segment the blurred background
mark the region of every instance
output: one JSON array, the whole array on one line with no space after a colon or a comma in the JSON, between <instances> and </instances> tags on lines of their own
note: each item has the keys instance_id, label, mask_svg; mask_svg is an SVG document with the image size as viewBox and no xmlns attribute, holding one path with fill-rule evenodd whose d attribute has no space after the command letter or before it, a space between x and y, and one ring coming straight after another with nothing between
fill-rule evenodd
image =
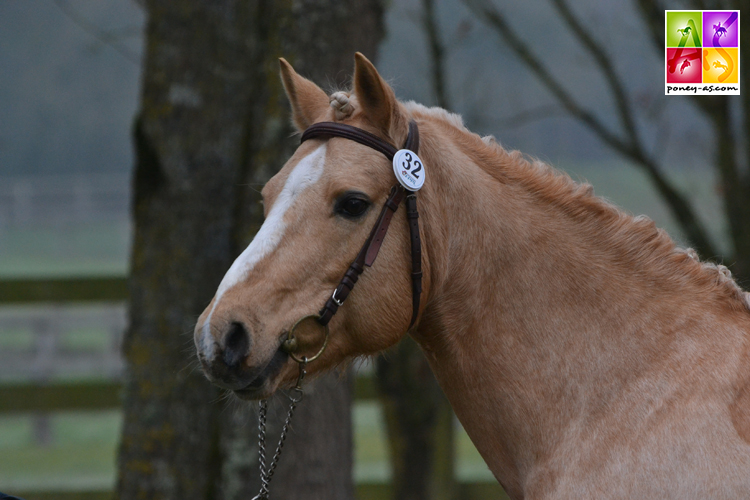
<instances>
[{"instance_id":1,"label":"blurred background","mask_svg":"<svg viewBox=\"0 0 750 500\"><path fill-rule=\"evenodd\" d=\"M7 0L0 3L0 490L29 498L137 498L117 479L133 472L117 471L131 462L126 447L117 452L123 435L122 385L133 378L120 347L137 311L128 313L128 300L137 283L128 285L135 230L132 207L136 158L133 140L137 119L155 103L142 86L159 71L160 52L147 51L158 42L160 29L148 21L190 2L71 0ZM742 278L750 277L750 189L747 146L748 96L664 97L663 9L739 8L743 2L665 2L598 0L530 0L525 2L464 0L372 1L375 30L370 56L401 99L441 106L462 115L468 128L568 172L629 212L649 215L681 244L697 247L701 256L726 263ZM358 498L388 498L399 489L397 476L408 474L408 466L399 465L393 434L399 430L387 414L396 396L374 378L388 369L366 362L357 366L352 404L353 478ZM424 488L396 498L498 498L502 492L454 418L432 417L428 419L438 431L430 437L434 458ZM354 52L347 48L340 65L315 81L328 91L350 79ZM314 23L315 1L291 1L293 21ZM172 104L190 106L195 97L189 87L171 86ZM159 486L142 498L185 498L169 487ZM200 498L233 498L230 486L212 488ZM300 55L301 75L314 76L315 58ZM282 164L272 161L248 183L262 181ZM254 50L288 57L283 43ZM255 226L246 221L234 233L247 241ZM234 405L219 401L219 413L235 413ZM195 45L192 35L187 29L181 39ZM249 417L247 434L253 435L255 422ZM225 23L236 21L225 11ZM189 347L189 335L179 341Z\"/></svg>"}]
</instances>

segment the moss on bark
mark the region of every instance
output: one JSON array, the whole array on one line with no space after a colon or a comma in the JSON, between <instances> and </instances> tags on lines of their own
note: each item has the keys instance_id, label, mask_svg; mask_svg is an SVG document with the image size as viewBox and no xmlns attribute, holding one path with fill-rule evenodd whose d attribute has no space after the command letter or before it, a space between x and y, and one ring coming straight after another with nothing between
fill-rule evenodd
<instances>
[{"instance_id":1,"label":"moss on bark","mask_svg":"<svg viewBox=\"0 0 750 500\"><path fill-rule=\"evenodd\" d=\"M263 220L255 190L279 169L295 146L288 123L288 110L277 73L279 55L298 62L298 70L320 81L350 72L353 51L360 50L372 56L381 34L382 9L378 0L356 2L219 0L211 1L144 1L148 17L140 112L133 129L136 158L133 207L135 232L131 258L130 321L123 348L128 365L124 391L125 414L119 460L117 499L235 499L252 497L257 491L254 409L246 405L232 411L195 366L191 334L196 319L211 298L223 274ZM353 498L351 475L350 386L323 378L313 387L316 396L307 398L300 409L273 486L279 498Z\"/></svg>"}]
</instances>

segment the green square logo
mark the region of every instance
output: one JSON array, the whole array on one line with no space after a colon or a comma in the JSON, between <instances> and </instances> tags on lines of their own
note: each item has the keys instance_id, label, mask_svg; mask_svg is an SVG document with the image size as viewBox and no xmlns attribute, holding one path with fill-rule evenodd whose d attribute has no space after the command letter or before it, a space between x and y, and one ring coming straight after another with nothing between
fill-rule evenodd
<instances>
[{"instance_id":1,"label":"green square logo","mask_svg":"<svg viewBox=\"0 0 750 500\"><path fill-rule=\"evenodd\" d=\"M691 47L702 47L701 39L702 33L702 11L667 11L666 26L666 46L672 48Z\"/></svg>"}]
</instances>

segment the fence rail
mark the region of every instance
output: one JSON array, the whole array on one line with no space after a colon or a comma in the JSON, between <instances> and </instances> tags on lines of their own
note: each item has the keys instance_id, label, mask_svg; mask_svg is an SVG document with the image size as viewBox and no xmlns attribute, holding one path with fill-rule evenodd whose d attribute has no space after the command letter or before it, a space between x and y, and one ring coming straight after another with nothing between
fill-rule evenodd
<instances>
[{"instance_id":1,"label":"fence rail","mask_svg":"<svg viewBox=\"0 0 750 500\"><path fill-rule=\"evenodd\" d=\"M32 382L0 383L0 413L19 413L88 410L107 410L120 408L122 404L121 398L122 384L118 381L78 381L74 382L57 382L46 385L42 385ZM375 399L377 396L373 378L360 375L355 378L355 398L360 401Z\"/></svg>"},{"instance_id":2,"label":"fence rail","mask_svg":"<svg viewBox=\"0 0 750 500\"><path fill-rule=\"evenodd\" d=\"M0 414L27 413L43 414L48 412L81 410L88 411L110 410L120 408L122 387L121 381L87 381L42 383L36 382L14 382L0 383ZM99 303L125 302L128 298L127 278L122 277L90 277L84 278L30 279L0 280L0 305L40 304ZM114 493L110 490L90 490L86 491L17 491L12 493L28 500L114 500ZM457 487L458 499L477 500L491 498L501 499L508 498L496 482L458 482ZM358 483L357 487L357 500L379 500L391 498L391 485L379 483ZM376 399L377 395L373 378L366 375L358 375L355 380L355 397L358 401Z\"/></svg>"},{"instance_id":3,"label":"fence rail","mask_svg":"<svg viewBox=\"0 0 750 500\"><path fill-rule=\"evenodd\" d=\"M130 180L128 174L88 174L84 175L52 175L9 177L0 176L0 227L18 227L42 223L46 225L51 224L79 223L85 221L107 221L122 220L127 218L130 196Z\"/></svg>"},{"instance_id":4,"label":"fence rail","mask_svg":"<svg viewBox=\"0 0 750 500\"><path fill-rule=\"evenodd\" d=\"M121 407L121 383L114 381L93 382L55 383L48 385L40 385L29 382L0 384L0 413L52 412L57 411L86 410L102 410L113 409Z\"/></svg>"},{"instance_id":5,"label":"fence rail","mask_svg":"<svg viewBox=\"0 0 750 500\"><path fill-rule=\"evenodd\" d=\"M25 304L51 302L56 303L86 302L90 303L127 301L128 297L127 279L123 277L86 277L82 278L25 279L7 279L0 281L0 304Z\"/></svg>"},{"instance_id":6,"label":"fence rail","mask_svg":"<svg viewBox=\"0 0 750 500\"><path fill-rule=\"evenodd\" d=\"M97 490L82 492L13 492L26 500L114 500L115 496L113 492L108 490ZM457 498L464 500L485 500L489 499L502 500L508 498L497 483L483 482L463 482L458 484ZM356 500L380 500L392 498L392 489L389 484L375 483L361 483L356 486Z\"/></svg>"}]
</instances>

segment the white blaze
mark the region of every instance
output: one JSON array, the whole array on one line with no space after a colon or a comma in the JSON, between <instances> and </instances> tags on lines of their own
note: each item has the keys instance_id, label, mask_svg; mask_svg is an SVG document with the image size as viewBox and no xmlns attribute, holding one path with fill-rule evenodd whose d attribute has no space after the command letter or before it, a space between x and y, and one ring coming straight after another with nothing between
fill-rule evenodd
<instances>
[{"instance_id":1,"label":"white blaze","mask_svg":"<svg viewBox=\"0 0 750 500\"><path fill-rule=\"evenodd\" d=\"M210 324L212 315L223 295L235 285L243 281L258 262L276 248L283 236L285 229L284 215L293 204L299 195L308 187L316 183L322 175L325 159L326 145L322 145L299 162L289 175L268 216L250 244L234 262L229 269L219 285L212 308L204 323L201 344L201 349L206 359L212 359L214 348L213 340L210 331Z\"/></svg>"}]
</instances>

